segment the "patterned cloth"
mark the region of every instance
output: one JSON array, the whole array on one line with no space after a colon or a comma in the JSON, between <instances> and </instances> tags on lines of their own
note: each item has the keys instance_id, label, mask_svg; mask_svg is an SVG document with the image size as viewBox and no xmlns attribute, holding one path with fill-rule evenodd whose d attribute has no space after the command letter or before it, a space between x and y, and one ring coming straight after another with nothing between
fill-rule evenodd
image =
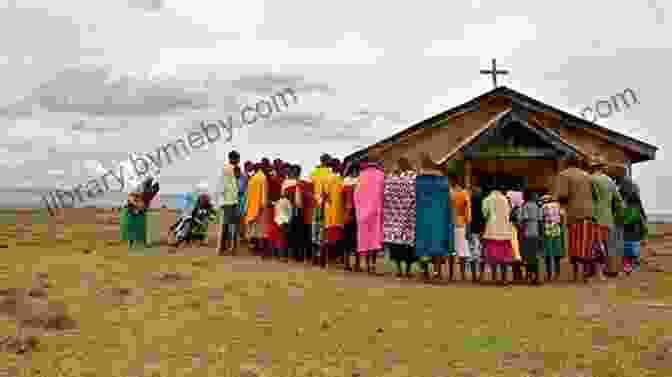
<instances>
[{"instance_id":1,"label":"patterned cloth","mask_svg":"<svg viewBox=\"0 0 672 377\"><path fill-rule=\"evenodd\" d=\"M411 177L389 176L385 176L384 197L383 220L384 242L413 246L415 243L415 217L416 203L415 178Z\"/></svg>"},{"instance_id":2,"label":"patterned cloth","mask_svg":"<svg viewBox=\"0 0 672 377\"><path fill-rule=\"evenodd\" d=\"M483 250L482 245L481 238L480 234L474 233L468 233L468 245L466 249L468 253L467 261L472 262L480 262L483 255Z\"/></svg>"},{"instance_id":3,"label":"patterned cloth","mask_svg":"<svg viewBox=\"0 0 672 377\"><path fill-rule=\"evenodd\" d=\"M586 260L592 258L593 253L592 248L595 237L599 234L594 223L589 220L585 220L568 225L569 237L569 255L573 258L578 258Z\"/></svg>"}]
</instances>

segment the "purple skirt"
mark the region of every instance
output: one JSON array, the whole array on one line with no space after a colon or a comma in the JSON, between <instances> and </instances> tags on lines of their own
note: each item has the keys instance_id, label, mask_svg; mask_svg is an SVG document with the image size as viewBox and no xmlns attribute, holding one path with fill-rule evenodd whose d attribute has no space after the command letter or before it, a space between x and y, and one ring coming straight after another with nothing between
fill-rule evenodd
<instances>
[{"instance_id":1,"label":"purple skirt","mask_svg":"<svg viewBox=\"0 0 672 377\"><path fill-rule=\"evenodd\" d=\"M489 264L509 264L514 261L511 240L495 240L483 239L483 246L485 257L485 262Z\"/></svg>"}]
</instances>

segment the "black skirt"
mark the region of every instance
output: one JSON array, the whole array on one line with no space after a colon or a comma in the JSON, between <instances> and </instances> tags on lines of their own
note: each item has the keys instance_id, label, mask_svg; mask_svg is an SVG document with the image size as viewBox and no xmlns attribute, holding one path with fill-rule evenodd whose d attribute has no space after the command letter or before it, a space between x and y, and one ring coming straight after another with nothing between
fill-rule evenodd
<instances>
[{"instance_id":1,"label":"black skirt","mask_svg":"<svg viewBox=\"0 0 672 377\"><path fill-rule=\"evenodd\" d=\"M396 262L401 262L412 263L418 260L415 252L415 248L409 245L393 244L387 244L388 248L390 252L390 259Z\"/></svg>"},{"instance_id":2,"label":"black skirt","mask_svg":"<svg viewBox=\"0 0 672 377\"><path fill-rule=\"evenodd\" d=\"M306 228L304 222L304 214L302 208L294 208L290 221L288 229L287 238L289 247L294 250L298 250L304 248L305 244L306 234L305 235Z\"/></svg>"},{"instance_id":3,"label":"black skirt","mask_svg":"<svg viewBox=\"0 0 672 377\"><path fill-rule=\"evenodd\" d=\"M342 246L343 250L346 255L351 255L356 253L357 249L357 225L356 221L354 221L344 225L343 237L341 241Z\"/></svg>"}]
</instances>

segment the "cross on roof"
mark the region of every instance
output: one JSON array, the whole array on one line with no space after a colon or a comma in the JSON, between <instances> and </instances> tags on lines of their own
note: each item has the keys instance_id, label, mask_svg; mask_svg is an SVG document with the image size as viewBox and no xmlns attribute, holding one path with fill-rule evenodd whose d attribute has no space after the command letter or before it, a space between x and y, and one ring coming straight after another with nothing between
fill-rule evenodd
<instances>
[{"instance_id":1,"label":"cross on roof","mask_svg":"<svg viewBox=\"0 0 672 377\"><path fill-rule=\"evenodd\" d=\"M491 75L492 77L494 88L497 88L497 75L499 74L504 75L509 74L509 70L497 70L496 67L496 59L492 59L492 70L480 70L480 73L483 74Z\"/></svg>"}]
</instances>

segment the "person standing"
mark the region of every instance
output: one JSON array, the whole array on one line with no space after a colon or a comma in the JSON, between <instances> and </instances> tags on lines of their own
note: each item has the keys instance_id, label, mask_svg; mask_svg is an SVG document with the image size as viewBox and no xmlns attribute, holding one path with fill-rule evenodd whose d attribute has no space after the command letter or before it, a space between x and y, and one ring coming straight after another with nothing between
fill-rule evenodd
<instances>
[{"instance_id":1,"label":"person standing","mask_svg":"<svg viewBox=\"0 0 672 377\"><path fill-rule=\"evenodd\" d=\"M485 230L483 236L483 244L486 262L491 266L492 280L497 281L496 277L497 267L500 266L501 276L500 285L508 285L507 276L507 266L514 262L512 245L513 227L510 220L511 210L511 206L507 197L502 193L500 183L496 181L492 186L492 190L483 201L483 215L485 219Z\"/></svg>"},{"instance_id":2,"label":"person standing","mask_svg":"<svg viewBox=\"0 0 672 377\"><path fill-rule=\"evenodd\" d=\"M442 265L446 256L454 253L455 249L454 230L453 218L454 218L450 189L449 179L445 176L431 158L425 151L421 156L421 169L415 183L416 187L416 255L421 259L425 280L430 281L429 268L427 260L431 260L434 270L434 279L442 280Z\"/></svg>"},{"instance_id":3,"label":"person standing","mask_svg":"<svg viewBox=\"0 0 672 377\"><path fill-rule=\"evenodd\" d=\"M357 241L358 253L366 258L367 270L368 274L375 274L376 270L376 255L382 250L384 237L383 226L384 177L384 171L382 167L379 163L368 161L360 162L361 170L358 187L354 193L354 199L358 231L357 236Z\"/></svg>"},{"instance_id":4,"label":"person standing","mask_svg":"<svg viewBox=\"0 0 672 377\"><path fill-rule=\"evenodd\" d=\"M288 227L287 233L288 249L290 253L290 257L295 261L299 261L302 253L302 241L303 235L301 234L304 228L303 223L304 219L303 214L303 208L302 197L299 184L300 168L296 165L291 165L288 170L288 178L284 180L282 187L282 195L288 198L291 204L292 211Z\"/></svg>"},{"instance_id":5,"label":"person standing","mask_svg":"<svg viewBox=\"0 0 672 377\"><path fill-rule=\"evenodd\" d=\"M416 175L409 161L402 157L397 162L398 170L393 174L385 177L384 200L384 226L384 241L389 250L390 257L397 265L397 277L403 277L402 262L406 265L405 275L408 279L411 275L411 267L416 258L414 249L415 235L415 179Z\"/></svg>"},{"instance_id":6,"label":"person standing","mask_svg":"<svg viewBox=\"0 0 672 377\"><path fill-rule=\"evenodd\" d=\"M524 202L521 212L521 230L520 245L521 255L526 266L527 278L535 285L540 284L539 273L539 256L541 255L543 247L542 228L542 223L543 213L541 208L538 203L538 198L537 193L527 190L524 193Z\"/></svg>"},{"instance_id":7,"label":"person standing","mask_svg":"<svg viewBox=\"0 0 672 377\"><path fill-rule=\"evenodd\" d=\"M343 193L343 178L340 174L341 168L339 159L333 158L329 163L330 171L325 182L324 190L325 194L325 220L324 225L325 229L324 238L322 245L321 260L321 264L323 268L334 259L340 256L340 250L337 249L341 244L343 230L345 219L344 220L345 211Z\"/></svg>"},{"instance_id":8,"label":"person standing","mask_svg":"<svg viewBox=\"0 0 672 377\"><path fill-rule=\"evenodd\" d=\"M354 193L358 185L359 165L356 161L346 171L347 176L344 180L344 189L343 187L344 199L345 217L344 236L342 246L345 256L345 270L359 272L361 272L360 257L357 251L357 223L355 213ZM351 257L353 253L356 259L354 270L351 264Z\"/></svg>"},{"instance_id":9,"label":"person standing","mask_svg":"<svg viewBox=\"0 0 672 377\"><path fill-rule=\"evenodd\" d=\"M221 175L219 192L220 200L220 208L221 214L218 238L217 249L218 256L227 253L233 255L235 254L237 235L240 222L240 172L239 168L240 156L238 152L234 150L228 153L228 162L224 164Z\"/></svg>"},{"instance_id":10,"label":"person standing","mask_svg":"<svg viewBox=\"0 0 672 377\"><path fill-rule=\"evenodd\" d=\"M254 175L249 179L248 184L247 201L248 199L245 221L247 227L248 235L251 240L257 240L252 244L256 246L255 250L263 259L267 246L267 241L265 237L266 228L265 224L266 220L264 214L268 200L268 192L267 179L261 164L257 164L254 171Z\"/></svg>"},{"instance_id":11,"label":"person standing","mask_svg":"<svg viewBox=\"0 0 672 377\"><path fill-rule=\"evenodd\" d=\"M483 216L482 204L483 202L483 192L480 186L472 186L471 199L471 222L467 228L468 244L468 249L470 253L470 263L472 274L472 282L482 281L485 265L483 258L482 240L481 238L485 228L485 220Z\"/></svg>"},{"instance_id":12,"label":"person standing","mask_svg":"<svg viewBox=\"0 0 672 377\"><path fill-rule=\"evenodd\" d=\"M580 167L584 164L578 160L574 159L568 161L568 168L559 173L555 180L553 195L565 209L568 232L568 249L571 263L573 267L574 282L578 281L579 265L583 266L584 282L590 276L593 242L595 238L595 230L593 196L591 176Z\"/></svg>"},{"instance_id":13,"label":"person standing","mask_svg":"<svg viewBox=\"0 0 672 377\"><path fill-rule=\"evenodd\" d=\"M324 201L327 195L325 189L325 185L331 171L329 164L331 160L331 156L325 153L320 156L320 163L312 172L310 177L313 184L314 199L315 201L313 210L312 227L311 231L312 239L312 247L315 252L313 256L313 264L316 265L320 264L321 258L321 247L324 240L324 222L325 218L324 209L325 204Z\"/></svg>"},{"instance_id":14,"label":"person standing","mask_svg":"<svg viewBox=\"0 0 672 377\"><path fill-rule=\"evenodd\" d=\"M522 236L520 230L521 211L524 203L524 198L522 185L516 184L513 190L507 191L506 195L509 200L510 205L512 209L512 247L514 260L511 265L514 281L521 281L523 278L523 273L522 271L523 263L520 250L520 239Z\"/></svg>"},{"instance_id":15,"label":"person standing","mask_svg":"<svg viewBox=\"0 0 672 377\"><path fill-rule=\"evenodd\" d=\"M600 159L596 159L592 167L592 174L591 178L593 187L594 201L594 216L596 223L596 240L599 244L599 250L606 251L606 255L595 255L595 260L593 266L597 269L596 273L600 279L604 279L603 273L608 276L618 276L618 271L622 271L623 250L618 241L618 232L616 228L614 218L622 216L623 206L623 201L620 194L617 190L616 186L609 176L605 174L606 164ZM606 271L603 270L606 263Z\"/></svg>"},{"instance_id":16,"label":"person standing","mask_svg":"<svg viewBox=\"0 0 672 377\"><path fill-rule=\"evenodd\" d=\"M471 221L471 198L469 194L458 182L458 177L454 175L449 177L451 182L451 186L452 203L455 215L455 246L457 254L459 267L462 280L466 280L466 266L472 260L471 255L467 241L467 229ZM450 256L449 261L451 269L450 278L452 281L452 266L454 263L454 256Z\"/></svg>"},{"instance_id":17,"label":"person standing","mask_svg":"<svg viewBox=\"0 0 672 377\"><path fill-rule=\"evenodd\" d=\"M313 214L316 201L314 197L314 185L310 177L302 177L299 182L299 189L302 195L303 213L304 225L302 233L302 240L301 245L303 258L305 263L311 263L313 260L314 253L312 232L313 224Z\"/></svg>"},{"instance_id":18,"label":"person standing","mask_svg":"<svg viewBox=\"0 0 672 377\"><path fill-rule=\"evenodd\" d=\"M618 178L619 193L621 194L625 206L620 224L623 230L624 245L623 268L624 272L629 275L634 271L638 271L640 266L640 255L641 241L645 239L648 234L648 219L641 200L639 186L628 176Z\"/></svg>"},{"instance_id":19,"label":"person standing","mask_svg":"<svg viewBox=\"0 0 672 377\"><path fill-rule=\"evenodd\" d=\"M543 244L546 272L546 281L555 280L559 278L561 270L560 261L565 254L564 235L562 224L561 211L560 204L549 195L543 197L544 202L543 207L544 230Z\"/></svg>"}]
</instances>

